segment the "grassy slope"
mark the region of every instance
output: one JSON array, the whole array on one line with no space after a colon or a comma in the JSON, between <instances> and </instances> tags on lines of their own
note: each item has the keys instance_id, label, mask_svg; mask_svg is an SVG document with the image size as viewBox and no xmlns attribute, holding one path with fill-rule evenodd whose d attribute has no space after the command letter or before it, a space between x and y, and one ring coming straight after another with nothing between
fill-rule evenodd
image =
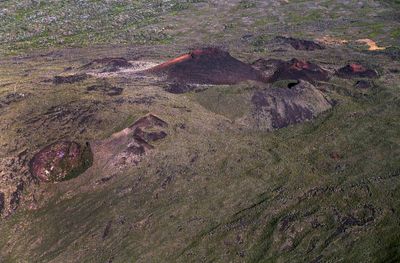
<instances>
[{"instance_id":1,"label":"grassy slope","mask_svg":"<svg viewBox=\"0 0 400 263\"><path fill-rule=\"evenodd\" d=\"M0 259L6 262L57 262L198 261L301 262L319 259L328 261L388 262L399 257L399 219L400 120L399 75L388 73L387 69L399 67L399 63L384 56L358 52L354 49L338 47L326 53L297 53L290 50L284 57L303 56L331 65L341 65L353 59L380 65L386 74L372 91L361 92L352 87L353 82L334 79L329 89L332 97L339 101L339 105L312 122L270 133L241 130L230 121L247 110L247 105L233 106L249 95L246 85L239 85L231 91L223 87L194 94L171 95L147 83L134 83L116 79L110 81L125 88L123 98L156 97L153 104L114 105L111 98L85 93L85 87L99 81L91 78L82 83L55 87L41 81L62 71L65 67L81 65L96 56L127 56L139 53L141 49L114 48L110 51L107 47L102 49L65 51L62 57L36 58L19 61L4 59L1 65L1 84L12 83L1 87L0 95L15 90L32 93L30 99L12 105L1 115L2 143L15 140L18 148L36 149L50 141L65 137L81 140L104 138L146 112L154 112L170 123L169 138L156 145L157 151L137 167L121 173L103 186L93 182L106 176L99 171L92 171L68 182L49 186L41 184L39 192L45 189L38 211L23 209L0 225ZM277 56L262 47L265 41L275 35L287 33L315 37L327 34L352 39L374 36L383 45L393 45L397 41L391 37L398 26L397 21L381 16L395 13L388 5L375 7L379 2L369 1L365 3L365 16L347 13L361 10L336 1L322 1L320 7L328 16L311 11L315 1L295 1L272 8L260 1L253 4L200 4L169 2L165 10L140 2L104 5L100 0L79 6L69 1L63 4L31 6L29 2L13 8L11 0L1 3L12 13L1 20L1 29L11 34L2 40L3 53L27 52L31 49L77 45L135 43L163 44L157 52L163 58L173 55L192 38L191 44L227 41L236 56L249 60L261 55ZM31 129L26 120L46 112L50 107L75 102L81 107L93 108L101 122L86 125L86 132L80 133L76 122L66 123L61 130L57 127ZM169 26L168 38L139 41L131 35ZM61 17L38 33L24 37L36 24L43 25L36 11ZM140 17L140 21L122 22L123 27L109 25L115 18L119 16ZM64 27L64 12L72 15L66 28L73 34L65 37L59 29ZM84 27L78 15L93 14ZM254 35L249 42L243 42L239 37L250 33ZM354 26L348 26L345 16L355 18ZM342 157L335 161L329 156L335 151ZM375 23L384 23L386 27L368 26ZM91 25L96 30L78 31ZM12 151L6 147L2 153L2 157ZM198 21L189 15L197 11ZM149 47L145 53L156 56ZM179 129L179 123L185 123L186 129ZM131 23L134 30L128 34ZM94 100L104 103L95 105ZM249 17L250 21L239 17Z\"/></svg>"}]
</instances>

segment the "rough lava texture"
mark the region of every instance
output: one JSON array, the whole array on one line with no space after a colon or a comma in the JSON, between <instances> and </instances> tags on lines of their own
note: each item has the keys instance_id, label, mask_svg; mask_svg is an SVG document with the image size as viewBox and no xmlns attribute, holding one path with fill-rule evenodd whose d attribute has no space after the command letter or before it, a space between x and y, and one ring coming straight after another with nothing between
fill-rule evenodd
<instances>
[{"instance_id":1,"label":"rough lava texture","mask_svg":"<svg viewBox=\"0 0 400 263\"><path fill-rule=\"evenodd\" d=\"M119 132L116 132L107 139L95 142L92 143L92 147L94 156L94 166L103 169L108 169L115 172L115 168L119 169L128 166L137 165L148 152L155 147L149 143L165 138L168 134L163 130L168 127L167 123L151 113L145 116L138 119L135 123Z\"/></svg>"},{"instance_id":2,"label":"rough lava texture","mask_svg":"<svg viewBox=\"0 0 400 263\"><path fill-rule=\"evenodd\" d=\"M283 60L277 59L269 59L261 58L251 63L252 66L258 70L264 73L265 76L272 76L278 68L282 66L285 62Z\"/></svg>"},{"instance_id":3,"label":"rough lava texture","mask_svg":"<svg viewBox=\"0 0 400 263\"><path fill-rule=\"evenodd\" d=\"M5 194L1 192L0 193L0 213L1 215L4 209L5 201Z\"/></svg>"},{"instance_id":4,"label":"rough lava texture","mask_svg":"<svg viewBox=\"0 0 400 263\"><path fill-rule=\"evenodd\" d=\"M286 127L290 125L299 123L310 120L325 111L332 107L332 102L327 99L322 92L306 81L301 81L296 85L295 85L290 88L268 88L264 90L258 90L253 93L251 100L253 107L251 114L251 116L247 116L245 122L262 130L272 130Z\"/></svg>"},{"instance_id":5,"label":"rough lava texture","mask_svg":"<svg viewBox=\"0 0 400 263\"><path fill-rule=\"evenodd\" d=\"M273 61L276 68L276 70L269 79L269 82L274 82L280 80L294 79L298 80L301 79L309 82L314 83L318 81L325 81L329 80L329 73L318 65L308 61L304 61L294 58L286 62L282 61ZM262 61L260 61L256 64L261 64Z\"/></svg>"},{"instance_id":6,"label":"rough lava texture","mask_svg":"<svg viewBox=\"0 0 400 263\"><path fill-rule=\"evenodd\" d=\"M28 167L29 158L27 158L27 150L23 149L12 156L4 157L0 158L0 217L6 217L14 213L20 205L23 198L23 190L29 186L33 178L30 173Z\"/></svg>"},{"instance_id":7,"label":"rough lava texture","mask_svg":"<svg viewBox=\"0 0 400 263\"><path fill-rule=\"evenodd\" d=\"M117 57L113 58L106 58L96 59L88 63L81 67L81 69L90 70L99 70L102 72L114 72L119 70L122 68L127 68L132 67L132 65L129 61L124 58L120 57Z\"/></svg>"},{"instance_id":8,"label":"rough lava texture","mask_svg":"<svg viewBox=\"0 0 400 263\"><path fill-rule=\"evenodd\" d=\"M62 84L72 84L78 82L80 82L88 78L89 76L86 74L75 74L73 75L59 76L55 76L53 79L53 83L57 85Z\"/></svg>"},{"instance_id":9,"label":"rough lava texture","mask_svg":"<svg viewBox=\"0 0 400 263\"><path fill-rule=\"evenodd\" d=\"M265 79L262 74L251 66L234 58L227 52L217 48L206 48L202 49L197 49L189 53L161 64L148 70L147 73L160 75L164 74L167 75L167 79L180 83L211 84L219 85L226 84L235 84L247 80L260 81L264 83Z\"/></svg>"},{"instance_id":10,"label":"rough lava texture","mask_svg":"<svg viewBox=\"0 0 400 263\"><path fill-rule=\"evenodd\" d=\"M376 70L367 68L363 65L357 63L353 63L345 66L337 70L337 71L336 75L342 78L378 78L379 76Z\"/></svg>"},{"instance_id":11,"label":"rough lava texture","mask_svg":"<svg viewBox=\"0 0 400 263\"><path fill-rule=\"evenodd\" d=\"M85 171L92 163L92 155L89 144L83 147L78 143L70 141L59 141L45 147L36 154L31 161L30 166L31 172L33 176L45 182L58 182L70 179Z\"/></svg>"},{"instance_id":12,"label":"rough lava texture","mask_svg":"<svg viewBox=\"0 0 400 263\"><path fill-rule=\"evenodd\" d=\"M362 79L364 80L359 80L354 84L354 88L355 87L359 89L369 89L375 86L375 85L372 81L368 80L366 80Z\"/></svg>"},{"instance_id":13,"label":"rough lava texture","mask_svg":"<svg viewBox=\"0 0 400 263\"><path fill-rule=\"evenodd\" d=\"M177 94L181 94L186 93L192 91L196 89L196 86L188 84L182 83L172 82L174 83L170 83L164 87L164 90L170 93Z\"/></svg>"},{"instance_id":14,"label":"rough lava texture","mask_svg":"<svg viewBox=\"0 0 400 263\"><path fill-rule=\"evenodd\" d=\"M117 96L122 94L123 92L123 88L113 86L107 83L103 84L99 84L88 86L86 89L88 93L97 92L101 93L105 95L112 96Z\"/></svg>"},{"instance_id":15,"label":"rough lava texture","mask_svg":"<svg viewBox=\"0 0 400 263\"><path fill-rule=\"evenodd\" d=\"M300 39L289 37L288 37L279 36L275 39L279 42L291 45L294 49L299 50L312 51L316 50L320 50L325 49L325 47L313 41Z\"/></svg>"}]
</instances>

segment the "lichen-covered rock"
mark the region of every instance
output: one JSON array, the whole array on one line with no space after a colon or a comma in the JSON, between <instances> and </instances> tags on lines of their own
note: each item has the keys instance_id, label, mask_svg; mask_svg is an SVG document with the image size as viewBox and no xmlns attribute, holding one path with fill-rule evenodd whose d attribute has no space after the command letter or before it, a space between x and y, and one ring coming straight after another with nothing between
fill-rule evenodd
<instances>
[{"instance_id":1,"label":"lichen-covered rock","mask_svg":"<svg viewBox=\"0 0 400 263\"><path fill-rule=\"evenodd\" d=\"M66 141L60 141L49 145L44 148L35 155L31 161L30 166L32 175L45 182L58 182L74 178L86 170L92 163L92 153L89 145L82 146L76 142Z\"/></svg>"}]
</instances>

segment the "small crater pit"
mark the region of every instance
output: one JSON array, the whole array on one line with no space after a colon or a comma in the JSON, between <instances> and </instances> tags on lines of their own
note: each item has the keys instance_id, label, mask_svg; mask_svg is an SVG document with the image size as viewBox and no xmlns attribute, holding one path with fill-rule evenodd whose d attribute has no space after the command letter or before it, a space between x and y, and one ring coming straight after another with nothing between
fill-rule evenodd
<instances>
[{"instance_id":1,"label":"small crater pit","mask_svg":"<svg viewBox=\"0 0 400 263\"><path fill-rule=\"evenodd\" d=\"M89 145L81 146L79 143L71 141L59 141L45 147L34 156L30 163L30 169L33 176L45 182L58 182L74 178L83 172L92 165L92 153Z\"/></svg>"}]
</instances>

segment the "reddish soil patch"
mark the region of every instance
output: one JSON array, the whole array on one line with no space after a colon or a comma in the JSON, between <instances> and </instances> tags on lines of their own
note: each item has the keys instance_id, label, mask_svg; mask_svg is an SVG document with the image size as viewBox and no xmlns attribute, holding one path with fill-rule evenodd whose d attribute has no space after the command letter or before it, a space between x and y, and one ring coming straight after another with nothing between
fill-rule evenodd
<instances>
[{"instance_id":1,"label":"reddish soil patch","mask_svg":"<svg viewBox=\"0 0 400 263\"><path fill-rule=\"evenodd\" d=\"M304 50L308 51L319 50L325 49L325 47L319 44L309 40L305 40L293 38L291 37L285 37L280 36L276 37L276 39L277 41L291 45L294 49L299 50Z\"/></svg>"},{"instance_id":2,"label":"reddish soil patch","mask_svg":"<svg viewBox=\"0 0 400 263\"><path fill-rule=\"evenodd\" d=\"M204 49L198 49L174 59L147 70L148 73L157 74L165 74L169 80L172 80L179 83L214 84L218 85L227 84L234 84L246 80L265 81L261 73L248 64L240 61L233 57L229 53L216 48L206 48Z\"/></svg>"},{"instance_id":3,"label":"reddish soil patch","mask_svg":"<svg viewBox=\"0 0 400 263\"><path fill-rule=\"evenodd\" d=\"M356 63L352 63L345 66L341 68L337 71L336 75L342 78L355 78L359 77L364 78L377 78L378 74L376 70L366 68L366 67L360 64Z\"/></svg>"},{"instance_id":4,"label":"reddish soil patch","mask_svg":"<svg viewBox=\"0 0 400 263\"><path fill-rule=\"evenodd\" d=\"M83 69L100 69L102 73L103 72L113 72L117 71L121 68L125 68L132 67L132 65L129 61L124 58L118 58L103 58L94 60L87 64L86 64L80 68Z\"/></svg>"},{"instance_id":5,"label":"reddish soil patch","mask_svg":"<svg viewBox=\"0 0 400 263\"><path fill-rule=\"evenodd\" d=\"M73 178L81 173L91 166L92 156L89 145L82 147L79 143L68 141L59 141L45 147L36 154L31 161L30 166L32 175L46 182L57 182Z\"/></svg>"},{"instance_id":6,"label":"reddish soil patch","mask_svg":"<svg viewBox=\"0 0 400 263\"><path fill-rule=\"evenodd\" d=\"M328 72L316 64L312 63L308 61L302 61L294 58L292 60L285 62L282 61L281 63L275 62L276 70L273 74L269 79L269 82L274 82L279 80L283 80L294 79L298 80L300 79L305 80L311 83L315 83L317 81L325 81L329 80L329 76Z\"/></svg>"}]
</instances>

